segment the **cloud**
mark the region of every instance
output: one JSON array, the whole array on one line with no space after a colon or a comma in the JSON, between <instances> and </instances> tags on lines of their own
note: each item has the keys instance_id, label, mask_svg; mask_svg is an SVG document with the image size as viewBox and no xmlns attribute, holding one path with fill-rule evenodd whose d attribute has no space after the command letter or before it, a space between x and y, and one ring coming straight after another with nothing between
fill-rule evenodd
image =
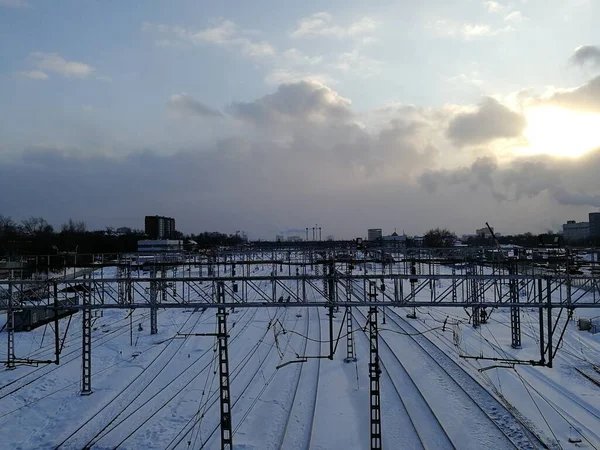
<instances>
[{"instance_id":1,"label":"cloud","mask_svg":"<svg viewBox=\"0 0 600 450\"><path fill-rule=\"evenodd\" d=\"M323 84L313 81L299 81L301 82L280 85L275 93L267 95L257 100L247 103L233 103L229 109L235 117L253 124L263 126L277 123L294 121L315 122L330 120L346 120L352 117L350 106L351 102Z\"/></svg>"},{"instance_id":2,"label":"cloud","mask_svg":"<svg viewBox=\"0 0 600 450\"><path fill-rule=\"evenodd\" d=\"M171 95L167 103L169 109L181 115L186 116L215 117L223 117L223 115L217 110L211 108L201 103L185 93Z\"/></svg>"},{"instance_id":3,"label":"cloud","mask_svg":"<svg viewBox=\"0 0 600 450\"><path fill-rule=\"evenodd\" d=\"M504 10L505 6L502 5L495 1L485 1L484 4L485 7L489 13L498 13Z\"/></svg>"},{"instance_id":4,"label":"cloud","mask_svg":"<svg viewBox=\"0 0 600 450\"><path fill-rule=\"evenodd\" d=\"M271 71L265 78L265 82L268 84L275 85L295 83L302 82L300 81L315 82L321 84L334 84L335 82L328 74L317 72L313 72L300 69L290 68L279 68Z\"/></svg>"},{"instance_id":5,"label":"cloud","mask_svg":"<svg viewBox=\"0 0 600 450\"><path fill-rule=\"evenodd\" d=\"M197 46L205 44L209 44L237 49L245 56L253 58L260 58L272 56L276 54L275 48L268 42L264 40L257 40L251 39L252 32L243 29L233 22L226 19L220 19L214 26L198 30L187 28L177 25L173 25L153 24L146 21L142 26L143 31L154 33L161 37L156 41L159 46L171 46L192 45Z\"/></svg>"},{"instance_id":6,"label":"cloud","mask_svg":"<svg viewBox=\"0 0 600 450\"><path fill-rule=\"evenodd\" d=\"M574 65L583 66L587 64L594 66L600 66L600 47L591 45L582 45L576 49L570 60Z\"/></svg>"},{"instance_id":7,"label":"cloud","mask_svg":"<svg viewBox=\"0 0 600 450\"><path fill-rule=\"evenodd\" d=\"M365 78L382 73L383 69L383 62L368 57L357 49L356 50L341 53L335 62L329 65L334 68L342 71L351 73Z\"/></svg>"},{"instance_id":8,"label":"cloud","mask_svg":"<svg viewBox=\"0 0 600 450\"><path fill-rule=\"evenodd\" d=\"M429 193L439 192L449 186L467 185L471 190L486 187L497 201L502 202L506 201L511 202L533 199L545 194L558 205L600 207L600 195L595 193L600 189L600 183L595 175L600 168L600 147L593 152L579 159L563 159L545 155L541 155L531 158L521 158L506 162L501 165L493 158L480 158L469 166L464 166L449 170L428 170L419 177L419 184Z\"/></svg>"},{"instance_id":9,"label":"cloud","mask_svg":"<svg viewBox=\"0 0 600 450\"><path fill-rule=\"evenodd\" d=\"M600 188L600 153L575 161L543 157L514 160L497 159L486 153L465 152L453 146L446 133L451 122L461 133L454 137L460 143L483 142L507 131L498 124L490 129L484 120L514 122L513 112L489 98L468 112L462 107L424 108L398 103L373 111L354 111L351 101L327 84L310 81L289 82L254 100L232 103L220 120L180 120L149 128L145 137L127 147L117 139L106 141L107 130L95 128L96 139L79 129L98 122L97 113L81 114L68 130L79 130L79 137L63 145L59 133L56 146L26 148L9 160L0 160L0 206L4 213L18 218L30 216L33 211L58 225L76 212L92 227L111 225L141 227L142 218L160 204L165 210L155 212L175 216L183 231L219 230L228 232L243 229L261 237L272 237L285 225L323 224L324 233L342 237L361 236L377 213L379 225L390 230L396 227L417 234L437 225L465 232L488 219L503 232L517 228L526 230L544 220L559 220L576 206L595 202ZM177 94L167 99L168 110L193 117L214 117L220 113L186 94ZM31 141L52 141L47 135L33 135ZM547 203L548 214L538 208ZM480 126L475 133L466 125Z\"/></svg>"},{"instance_id":10,"label":"cloud","mask_svg":"<svg viewBox=\"0 0 600 450\"><path fill-rule=\"evenodd\" d=\"M44 80L48 79L48 75L44 72L39 70L32 70L30 71L23 71L19 72L20 75L24 77L36 80Z\"/></svg>"},{"instance_id":11,"label":"cloud","mask_svg":"<svg viewBox=\"0 0 600 450\"><path fill-rule=\"evenodd\" d=\"M15 8L26 8L30 6L27 0L0 0L0 6Z\"/></svg>"},{"instance_id":12,"label":"cloud","mask_svg":"<svg viewBox=\"0 0 600 450\"><path fill-rule=\"evenodd\" d=\"M33 60L37 68L41 71L52 72L68 78L85 78L91 75L95 71L94 67L84 63L75 61L68 61L56 53L31 52L30 56Z\"/></svg>"},{"instance_id":13,"label":"cloud","mask_svg":"<svg viewBox=\"0 0 600 450\"><path fill-rule=\"evenodd\" d=\"M582 86L573 89L565 90L558 90L553 94L546 98L544 102L553 104L565 108L583 111L594 112L600 112L600 74Z\"/></svg>"},{"instance_id":14,"label":"cloud","mask_svg":"<svg viewBox=\"0 0 600 450\"><path fill-rule=\"evenodd\" d=\"M363 17L356 21L345 26L336 24L333 16L326 12L319 12L307 17L303 18L299 21L295 30L289 35L293 38L299 38L320 36L327 37L343 38L354 37L358 38L371 33L376 30L378 24L375 20L369 17Z\"/></svg>"},{"instance_id":15,"label":"cloud","mask_svg":"<svg viewBox=\"0 0 600 450\"><path fill-rule=\"evenodd\" d=\"M527 19L522 15L521 11L514 11L510 13L504 18L505 21L514 23L518 23L522 22Z\"/></svg>"},{"instance_id":16,"label":"cloud","mask_svg":"<svg viewBox=\"0 0 600 450\"><path fill-rule=\"evenodd\" d=\"M524 116L511 110L491 97L486 97L479 105L475 111L459 113L451 120L447 132L447 136L457 147L463 147L484 144L493 140L503 138L507 139L520 137L525 129L526 123Z\"/></svg>"},{"instance_id":17,"label":"cloud","mask_svg":"<svg viewBox=\"0 0 600 450\"><path fill-rule=\"evenodd\" d=\"M467 40L471 40L479 38L492 37L504 33L510 32L515 30L510 25L499 28L494 28L487 24L460 23L452 20L441 19L432 24L430 24L426 27L434 30L436 34L442 37L458 37Z\"/></svg>"}]
</instances>

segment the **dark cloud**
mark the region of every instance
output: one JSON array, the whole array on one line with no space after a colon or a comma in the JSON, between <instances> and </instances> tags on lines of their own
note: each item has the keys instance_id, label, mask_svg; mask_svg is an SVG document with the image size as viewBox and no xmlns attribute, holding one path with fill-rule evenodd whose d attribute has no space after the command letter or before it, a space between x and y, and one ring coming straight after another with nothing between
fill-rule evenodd
<instances>
[{"instance_id":1,"label":"dark cloud","mask_svg":"<svg viewBox=\"0 0 600 450\"><path fill-rule=\"evenodd\" d=\"M571 62L575 65L582 66L588 64L596 66L600 66L600 47L591 45L584 45L577 48L571 58Z\"/></svg>"},{"instance_id":2,"label":"dark cloud","mask_svg":"<svg viewBox=\"0 0 600 450\"><path fill-rule=\"evenodd\" d=\"M600 148L581 158L569 160L556 158L547 155L526 159L517 159L503 165L490 158L480 158L471 165L450 170L427 171L419 177L419 184L429 193L439 192L447 186L464 185L472 188L487 187L497 201L518 201L537 197L545 193L557 204L576 206L600 206L600 195L591 193L600 190L600 182L595 175L600 169Z\"/></svg>"},{"instance_id":3,"label":"dark cloud","mask_svg":"<svg viewBox=\"0 0 600 450\"><path fill-rule=\"evenodd\" d=\"M587 83L573 90L555 93L546 101L549 103L566 108L571 109L594 112L600 112L600 75L592 79Z\"/></svg>"},{"instance_id":4,"label":"dark cloud","mask_svg":"<svg viewBox=\"0 0 600 450\"><path fill-rule=\"evenodd\" d=\"M409 106L379 111L375 124L363 124L364 116L352 112L350 102L322 84L303 82L281 86L277 91L252 102L231 105L231 116L217 121L170 121L167 126L174 131L149 150L120 149L116 140L110 146L75 142L68 150L52 148L26 150L9 160L0 161L0 211L17 219L41 215L57 226L72 216L86 221L89 227L119 226L142 227L144 214L163 214L173 216L183 231L219 230L227 232L246 230L251 236L273 238L278 231L317 224L323 227L323 235L333 234L337 237L361 237L372 226L418 233L437 226L449 227L459 232L481 227L487 219L499 226L516 227L513 217L519 215L522 230L542 220L536 208L540 202L537 197L547 192L555 201L547 223L558 220L566 205L584 205L595 202L594 192L600 192L600 182L596 174L600 165L600 156L571 161L537 157L508 164L483 156L467 166L451 170L435 170L442 160L450 161L456 151L442 134L450 118L449 110L430 110ZM487 100L472 117L503 117L489 112L505 108ZM226 134L200 139L212 125L228 129ZM177 136L201 129L188 140L176 140ZM205 111L184 107L189 115L203 115ZM103 146L114 150L111 156L97 154Z\"/></svg>"},{"instance_id":5,"label":"dark cloud","mask_svg":"<svg viewBox=\"0 0 600 450\"><path fill-rule=\"evenodd\" d=\"M306 81L280 85L275 93L267 95L257 100L247 103L233 103L229 109L232 115L245 121L261 126L269 125L273 122L296 121L309 121L316 122L324 120L333 121L342 121L350 119L353 115L350 109L350 102L328 87L319 83Z\"/></svg>"},{"instance_id":6,"label":"dark cloud","mask_svg":"<svg viewBox=\"0 0 600 450\"><path fill-rule=\"evenodd\" d=\"M526 126L526 121L524 116L511 110L494 99L487 97L481 102L476 111L467 113L461 113L456 115L450 122L447 132L447 136L457 147L463 147L483 144L501 138L515 138L521 136Z\"/></svg>"},{"instance_id":7,"label":"dark cloud","mask_svg":"<svg viewBox=\"0 0 600 450\"><path fill-rule=\"evenodd\" d=\"M167 103L169 109L185 116L215 117L223 117L222 113L203 104L192 97L184 93L180 94L175 94L170 97Z\"/></svg>"}]
</instances>

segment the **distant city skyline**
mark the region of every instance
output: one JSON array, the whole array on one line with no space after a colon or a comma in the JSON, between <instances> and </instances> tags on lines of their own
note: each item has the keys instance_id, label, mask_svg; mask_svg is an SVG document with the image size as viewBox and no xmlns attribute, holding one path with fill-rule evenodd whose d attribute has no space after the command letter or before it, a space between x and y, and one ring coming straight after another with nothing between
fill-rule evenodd
<instances>
[{"instance_id":1,"label":"distant city skyline","mask_svg":"<svg viewBox=\"0 0 600 450\"><path fill-rule=\"evenodd\" d=\"M245 230L251 238L272 238L282 230L318 223L323 234L342 239L363 236L368 228L403 229L411 236L439 226L465 235L490 223L501 234L558 230L568 220L583 221L600 207L600 44L596 31L600 4L591 0L406 1L376 0L282 2L273 0L205 2L186 0L144 2L142 6L120 2L16 0L0 0L0 212L18 220L41 215L56 227L70 218L87 222L88 228L123 227L142 228L145 214L173 216L183 233Z\"/></svg>"}]
</instances>

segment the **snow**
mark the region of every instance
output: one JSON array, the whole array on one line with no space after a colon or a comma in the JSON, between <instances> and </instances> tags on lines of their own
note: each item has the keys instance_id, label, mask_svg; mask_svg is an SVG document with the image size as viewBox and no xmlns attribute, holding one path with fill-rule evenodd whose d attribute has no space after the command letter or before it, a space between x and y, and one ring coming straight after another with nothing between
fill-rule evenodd
<instances>
[{"instance_id":1,"label":"snow","mask_svg":"<svg viewBox=\"0 0 600 450\"><path fill-rule=\"evenodd\" d=\"M567 324L563 343L557 352L553 368L518 365L507 368L489 368L500 363L462 358L465 354L524 359L539 359L537 310L522 310L522 349L510 348L510 311L497 308L487 323L474 330L463 308L420 308L414 321L405 318L408 308L386 308L386 324L379 311L381 376L382 441L384 448L541 448L539 441L520 424L524 423L551 448L600 448L600 389L576 371L575 367L600 380L592 365L600 366L600 334L578 331L575 320L559 319L557 331ZM92 395L80 397L81 343L81 314L72 316L59 365L24 366L0 372L0 426L5 431L0 448L29 449L52 448L79 449L90 443L94 449L163 449L220 448L218 385L215 337L188 334L216 332L216 319L214 310L159 310L159 334L150 335L149 311L134 310L131 345L128 311L108 310L94 321L92 336ZM233 437L235 449L369 449L369 342L361 327L365 327L367 308L354 308L354 338L357 361L346 363L345 314L341 308L333 319L336 337L341 327L342 336L333 359L329 360L329 318L325 309L284 308L239 309L228 315ZM16 355L23 358L53 359L54 344L50 325L25 333L16 333ZM599 317L600 310L576 310L577 317ZM116 268L102 268L103 277L116 276ZM270 267L253 268L252 274L270 273ZM199 296L175 285L180 296ZM0 333L0 348L6 348L6 332ZM62 334L68 322L67 318L59 321ZM583 439L580 444L568 443L569 437ZM271 286L266 280L261 287L269 293ZM209 296L210 285L200 286ZM369 272L380 270L374 263ZM308 297L318 294L309 288ZM295 281L288 286L295 293Z\"/></svg>"}]
</instances>

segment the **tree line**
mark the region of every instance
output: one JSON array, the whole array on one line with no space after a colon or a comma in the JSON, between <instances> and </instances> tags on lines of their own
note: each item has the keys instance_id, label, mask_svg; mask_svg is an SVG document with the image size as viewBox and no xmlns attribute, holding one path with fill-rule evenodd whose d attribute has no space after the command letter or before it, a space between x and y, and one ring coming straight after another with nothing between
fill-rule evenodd
<instances>
[{"instance_id":1,"label":"tree line","mask_svg":"<svg viewBox=\"0 0 600 450\"><path fill-rule=\"evenodd\" d=\"M88 230L86 222L69 219L56 230L44 217L31 217L18 222L9 217L0 214L0 255L42 255L86 253L121 253L137 251L137 241L148 238L142 229L128 229L124 232L118 232L111 226L101 230ZM215 232L205 232L187 235L178 232L177 237L187 243L191 241L195 242L199 248L207 248L240 244L242 240L241 236Z\"/></svg>"}]
</instances>

